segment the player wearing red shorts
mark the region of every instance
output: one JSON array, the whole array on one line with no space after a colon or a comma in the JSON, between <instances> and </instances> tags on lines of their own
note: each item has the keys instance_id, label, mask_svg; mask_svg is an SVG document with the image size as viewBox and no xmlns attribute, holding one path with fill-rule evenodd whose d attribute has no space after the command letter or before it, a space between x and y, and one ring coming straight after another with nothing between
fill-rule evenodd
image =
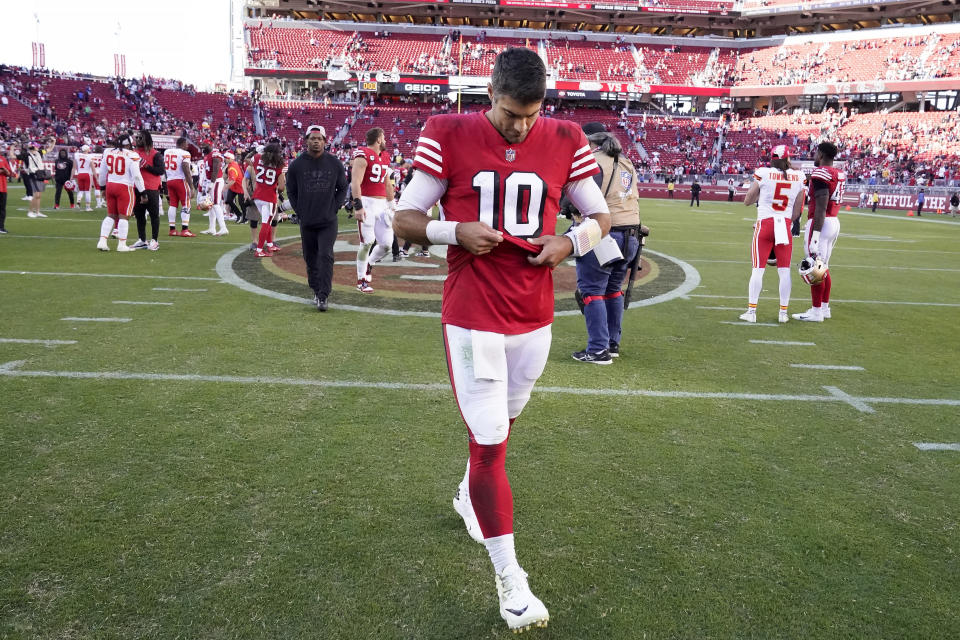
<instances>
[{"instance_id":1,"label":"player wearing red shorts","mask_svg":"<svg viewBox=\"0 0 960 640\"><path fill-rule=\"evenodd\" d=\"M118 233L118 242L117 251L122 252L135 251L126 244L129 225L128 221L133 212L135 196L134 189L141 192L145 190L144 182L140 170L140 157L133 149L133 138L128 134L120 134L113 148L107 150L103 153L99 175L99 182L103 187L107 208L107 215L102 222L100 238L96 247L102 251L109 251L107 240L116 225Z\"/></svg>"}]
</instances>

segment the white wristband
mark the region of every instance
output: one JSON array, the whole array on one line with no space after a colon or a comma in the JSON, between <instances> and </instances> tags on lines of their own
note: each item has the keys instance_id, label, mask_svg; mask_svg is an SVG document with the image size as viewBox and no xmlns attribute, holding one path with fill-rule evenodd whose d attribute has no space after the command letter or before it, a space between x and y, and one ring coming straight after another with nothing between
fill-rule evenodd
<instances>
[{"instance_id":1,"label":"white wristband","mask_svg":"<svg viewBox=\"0 0 960 640\"><path fill-rule=\"evenodd\" d=\"M456 228L459 223L452 221L447 221L433 220L427 223L426 234L428 240L431 244L444 245L457 245L456 232Z\"/></svg>"}]
</instances>

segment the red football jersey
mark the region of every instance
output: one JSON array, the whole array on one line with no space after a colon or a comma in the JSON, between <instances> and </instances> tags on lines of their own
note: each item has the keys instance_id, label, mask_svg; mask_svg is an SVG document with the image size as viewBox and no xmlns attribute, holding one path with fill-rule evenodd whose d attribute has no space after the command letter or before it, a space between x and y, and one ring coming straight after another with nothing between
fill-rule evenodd
<instances>
[{"instance_id":1,"label":"red football jersey","mask_svg":"<svg viewBox=\"0 0 960 640\"><path fill-rule=\"evenodd\" d=\"M483 113L437 115L429 118L418 142L413 167L449 182L441 201L444 219L459 222L482 221L508 235L525 239L554 234L562 189L568 183L591 177L600 171L583 132L575 123L549 118L538 118L522 143L509 145ZM442 322L470 329L509 334L525 333L552 323L554 308L552 269L528 264L527 257L532 254L512 242L503 242L489 254L477 256L454 244L447 248L448 273L442 298Z\"/></svg>"},{"instance_id":2,"label":"red football jersey","mask_svg":"<svg viewBox=\"0 0 960 640\"><path fill-rule=\"evenodd\" d=\"M158 150L152 149L148 152L142 149L137 149L137 152L141 159L140 165L141 169L141 174L143 179L146 190L159 190L162 182L162 176L143 171L142 170L144 166L152 166L154 162L154 157L158 154Z\"/></svg>"},{"instance_id":3,"label":"red football jersey","mask_svg":"<svg viewBox=\"0 0 960 640\"><path fill-rule=\"evenodd\" d=\"M282 173L282 168L267 167L261 164L261 157L258 153L254 158L251 168L254 180L254 184L253 199L260 200L266 202L276 203L278 199L277 191L279 178Z\"/></svg>"},{"instance_id":4,"label":"red football jersey","mask_svg":"<svg viewBox=\"0 0 960 640\"><path fill-rule=\"evenodd\" d=\"M214 180L223 178L224 160L220 152L215 150L203 157L206 177L209 180ZM218 175L214 176L212 174L213 159L219 160Z\"/></svg>"},{"instance_id":5,"label":"red football jersey","mask_svg":"<svg viewBox=\"0 0 960 640\"><path fill-rule=\"evenodd\" d=\"M386 190L385 185L390 173L390 158L385 150L378 154L368 147L360 147L354 153L354 158L362 157L366 159L367 165L362 179L361 196L374 197L386 197Z\"/></svg>"},{"instance_id":6,"label":"red football jersey","mask_svg":"<svg viewBox=\"0 0 960 640\"><path fill-rule=\"evenodd\" d=\"M825 217L837 217L843 199L846 176L845 172L832 166L821 166L814 169L810 176L808 191L809 204L808 213L808 219L813 220L815 203L814 192L815 182L825 183L829 187L830 196Z\"/></svg>"}]
</instances>

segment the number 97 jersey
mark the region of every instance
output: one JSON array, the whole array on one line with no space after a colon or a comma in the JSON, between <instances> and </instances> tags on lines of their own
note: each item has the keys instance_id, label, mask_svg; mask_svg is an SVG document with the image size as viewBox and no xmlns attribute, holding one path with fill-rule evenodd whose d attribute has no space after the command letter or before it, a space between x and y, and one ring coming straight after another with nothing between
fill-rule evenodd
<instances>
[{"instance_id":1,"label":"number 97 jersey","mask_svg":"<svg viewBox=\"0 0 960 640\"><path fill-rule=\"evenodd\" d=\"M386 198L386 191L385 184L391 172L390 167L390 158L386 151L382 151L378 154L368 147L360 147L354 153L354 159L363 157L367 162L361 185L361 196Z\"/></svg>"},{"instance_id":2,"label":"number 97 jersey","mask_svg":"<svg viewBox=\"0 0 960 640\"><path fill-rule=\"evenodd\" d=\"M761 167L756 170L754 176L758 183L760 189L758 197L758 219L762 219L777 216L791 217L796 200L804 190L805 178L803 172L793 169L789 169L785 172L773 167Z\"/></svg>"},{"instance_id":3,"label":"number 97 jersey","mask_svg":"<svg viewBox=\"0 0 960 640\"><path fill-rule=\"evenodd\" d=\"M555 234L561 193L567 184L590 178L600 171L583 131L573 122L541 117L535 121L523 142L509 144L483 113L431 116L420 136L413 167L448 183L441 202L444 219L459 222L481 221L509 236L525 239ZM551 269L528 263L529 252L510 242L503 242L487 255L475 256L455 244L447 248L448 276L443 287L442 322L476 330L510 334L529 332L549 324L553 319L554 297Z\"/></svg>"}]
</instances>

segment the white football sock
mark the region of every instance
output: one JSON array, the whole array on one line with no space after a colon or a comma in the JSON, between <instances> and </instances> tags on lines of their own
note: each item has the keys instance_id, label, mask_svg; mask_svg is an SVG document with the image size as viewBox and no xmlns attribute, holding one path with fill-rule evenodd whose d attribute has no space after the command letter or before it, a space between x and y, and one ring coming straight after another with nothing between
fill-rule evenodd
<instances>
[{"instance_id":1,"label":"white football sock","mask_svg":"<svg viewBox=\"0 0 960 640\"><path fill-rule=\"evenodd\" d=\"M371 265L375 264L381 260L388 252L390 249L390 245L386 245L386 249L383 244L378 243L370 253L367 262Z\"/></svg>"},{"instance_id":2,"label":"white football sock","mask_svg":"<svg viewBox=\"0 0 960 640\"><path fill-rule=\"evenodd\" d=\"M367 270L367 260L370 254L371 244L363 244L358 251L356 261L358 280L365 277Z\"/></svg>"},{"instance_id":3,"label":"white football sock","mask_svg":"<svg viewBox=\"0 0 960 640\"><path fill-rule=\"evenodd\" d=\"M214 206L216 213L216 222L219 228L219 232L223 233L228 231L227 226L225 222L225 208L223 204Z\"/></svg>"},{"instance_id":4,"label":"white football sock","mask_svg":"<svg viewBox=\"0 0 960 640\"><path fill-rule=\"evenodd\" d=\"M750 305L756 306L762 289L762 283L764 271L764 268L753 268L752 271L749 283L748 292L748 301Z\"/></svg>"},{"instance_id":5,"label":"white football sock","mask_svg":"<svg viewBox=\"0 0 960 640\"><path fill-rule=\"evenodd\" d=\"M168 210L168 221L169 225L174 226L176 225L176 218L177 212L175 206L170 206Z\"/></svg>"},{"instance_id":6,"label":"white football sock","mask_svg":"<svg viewBox=\"0 0 960 640\"><path fill-rule=\"evenodd\" d=\"M505 568L511 564L517 564L514 545L514 534L511 533L491 538L485 538L484 543L497 574L500 574Z\"/></svg>"},{"instance_id":7,"label":"white football sock","mask_svg":"<svg viewBox=\"0 0 960 640\"><path fill-rule=\"evenodd\" d=\"M101 229L100 236L105 239L109 237L114 227L114 222L112 218L108 216L104 218L101 225Z\"/></svg>"},{"instance_id":8,"label":"white football sock","mask_svg":"<svg viewBox=\"0 0 960 640\"><path fill-rule=\"evenodd\" d=\"M129 221L125 218L120 218L117 225L118 233L118 239L122 244L126 241L128 233L129 225Z\"/></svg>"},{"instance_id":9,"label":"white football sock","mask_svg":"<svg viewBox=\"0 0 960 640\"><path fill-rule=\"evenodd\" d=\"M184 207L181 211L181 226L188 226L190 221L190 210Z\"/></svg>"},{"instance_id":10,"label":"white football sock","mask_svg":"<svg viewBox=\"0 0 960 640\"><path fill-rule=\"evenodd\" d=\"M777 270L779 277L779 296L781 308L786 308L789 304L792 284L790 270L789 268L778 268Z\"/></svg>"}]
</instances>

